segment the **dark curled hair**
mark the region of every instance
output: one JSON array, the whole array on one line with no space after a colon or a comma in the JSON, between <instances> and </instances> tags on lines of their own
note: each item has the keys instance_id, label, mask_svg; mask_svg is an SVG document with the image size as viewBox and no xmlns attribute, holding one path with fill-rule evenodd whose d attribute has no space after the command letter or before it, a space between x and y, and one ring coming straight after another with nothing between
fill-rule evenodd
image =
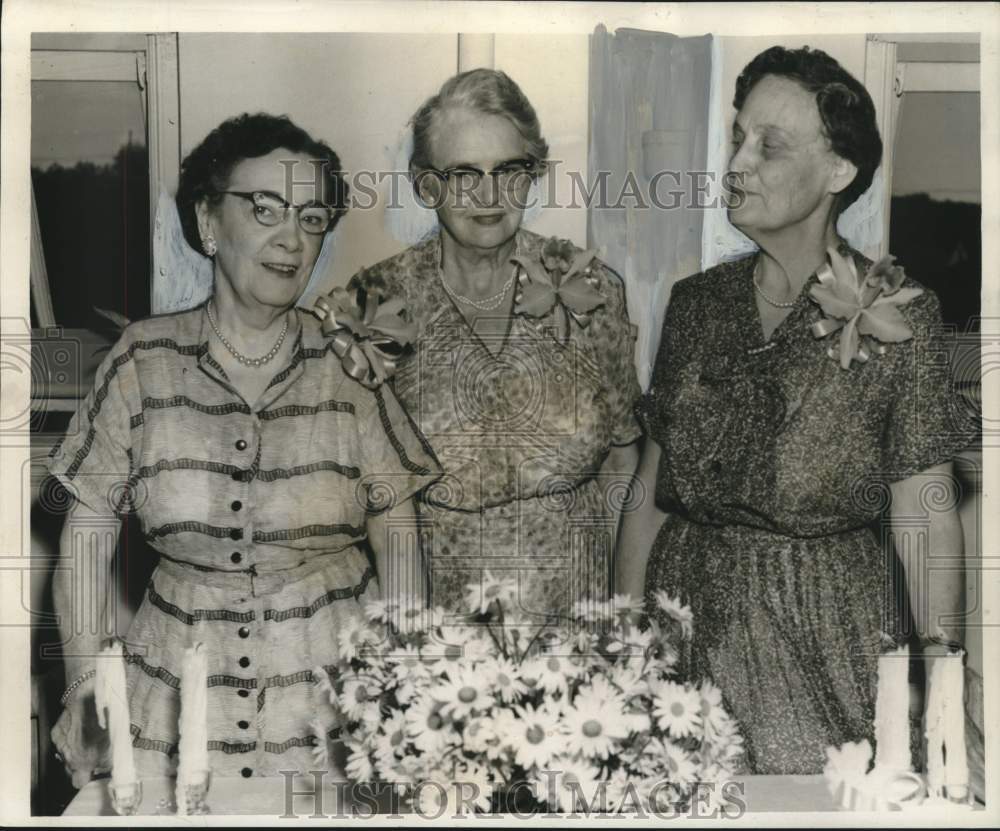
<instances>
[{"instance_id":1,"label":"dark curled hair","mask_svg":"<svg viewBox=\"0 0 1000 831\"><path fill-rule=\"evenodd\" d=\"M757 55L742 71L737 79L733 104L737 110L741 109L751 90L764 76L773 75L793 80L814 95L824 130L834 152L855 165L857 173L853 181L838 195L835 211L838 215L867 190L881 161L882 145L877 126L874 105L866 88L827 53L807 47L792 50L776 45Z\"/></svg>"},{"instance_id":2,"label":"dark curled hair","mask_svg":"<svg viewBox=\"0 0 1000 831\"><path fill-rule=\"evenodd\" d=\"M334 228L346 211L349 189L342 172L339 157L326 143L316 140L285 116L275 116L264 113L245 113L220 123L184 160L181 166L176 202L185 239L197 252L202 253L202 244L197 224L196 205L204 199L214 206L222 199L218 191L226 190L234 167L244 160L264 156L277 149L303 154L323 164L324 203L336 210L329 231Z\"/></svg>"}]
</instances>

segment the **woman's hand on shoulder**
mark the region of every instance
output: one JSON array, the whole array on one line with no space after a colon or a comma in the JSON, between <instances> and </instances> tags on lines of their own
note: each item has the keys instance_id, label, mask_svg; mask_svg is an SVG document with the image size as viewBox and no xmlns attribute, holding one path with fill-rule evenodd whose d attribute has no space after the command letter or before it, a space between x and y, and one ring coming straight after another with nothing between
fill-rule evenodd
<instances>
[{"instance_id":1,"label":"woman's hand on shoulder","mask_svg":"<svg viewBox=\"0 0 1000 831\"><path fill-rule=\"evenodd\" d=\"M51 737L59 757L72 781L73 787L79 789L88 783L96 774L110 769L110 742L108 732L99 726L94 694L94 681L90 680L82 686L68 703L51 731Z\"/></svg>"}]
</instances>

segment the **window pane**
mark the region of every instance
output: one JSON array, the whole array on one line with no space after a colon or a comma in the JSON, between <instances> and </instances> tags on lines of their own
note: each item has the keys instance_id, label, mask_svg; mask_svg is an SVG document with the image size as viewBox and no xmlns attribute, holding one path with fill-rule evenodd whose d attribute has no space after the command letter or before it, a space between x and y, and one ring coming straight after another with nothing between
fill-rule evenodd
<instances>
[{"instance_id":1,"label":"window pane","mask_svg":"<svg viewBox=\"0 0 1000 831\"><path fill-rule=\"evenodd\" d=\"M149 314L149 278L150 264L148 159L142 98L136 83L40 81L32 82L32 178L56 321L61 327L107 329L110 323L94 311L95 307L113 310L133 319Z\"/></svg>"},{"instance_id":2,"label":"window pane","mask_svg":"<svg viewBox=\"0 0 1000 831\"><path fill-rule=\"evenodd\" d=\"M898 257L908 274L939 294L945 321L965 330L980 311L981 267L980 123L980 97L978 93L951 92L908 92L902 96L896 139L890 219L890 252Z\"/></svg>"}]
</instances>

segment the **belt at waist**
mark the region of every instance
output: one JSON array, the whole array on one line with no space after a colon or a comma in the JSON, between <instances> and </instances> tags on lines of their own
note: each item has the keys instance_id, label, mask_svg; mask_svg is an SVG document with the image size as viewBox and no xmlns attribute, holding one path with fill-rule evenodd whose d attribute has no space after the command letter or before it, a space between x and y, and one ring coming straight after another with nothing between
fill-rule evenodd
<instances>
[{"instance_id":1,"label":"belt at waist","mask_svg":"<svg viewBox=\"0 0 1000 831\"><path fill-rule=\"evenodd\" d=\"M313 555L308 560L286 569L262 571L253 566L245 569L216 569L170 557L161 553L158 570L178 580L193 581L211 587L256 596L271 594L316 572L335 566L343 566L352 561L356 561L361 578L356 587L356 595L362 594L375 574L363 553L355 545L335 552Z\"/></svg>"},{"instance_id":2,"label":"belt at waist","mask_svg":"<svg viewBox=\"0 0 1000 831\"><path fill-rule=\"evenodd\" d=\"M717 521L704 514L689 513L674 505L668 514L666 522L684 523L697 530L715 534L724 539L736 541L743 539L772 539L776 541L807 543L811 540L819 541L833 537L872 533L874 524L860 520L855 524L831 524L827 527L818 525L813 528L785 528L762 517L760 526L749 522Z\"/></svg>"}]
</instances>

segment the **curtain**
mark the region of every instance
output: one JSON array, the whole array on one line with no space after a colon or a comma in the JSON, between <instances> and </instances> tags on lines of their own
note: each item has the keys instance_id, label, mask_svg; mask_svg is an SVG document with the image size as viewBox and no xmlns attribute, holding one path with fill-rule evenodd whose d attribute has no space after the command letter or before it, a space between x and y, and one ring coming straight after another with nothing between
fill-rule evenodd
<instances>
[{"instance_id":1,"label":"curtain","mask_svg":"<svg viewBox=\"0 0 1000 831\"><path fill-rule=\"evenodd\" d=\"M701 270L702 210L695 206L705 181L696 174L706 169L712 36L682 37L664 33L621 29L612 34L599 25L591 39L590 82L590 145L588 157L588 245L602 248L603 257L624 279L630 315L639 329L635 361L642 386L648 386L670 288L678 279Z\"/></svg>"}]
</instances>

